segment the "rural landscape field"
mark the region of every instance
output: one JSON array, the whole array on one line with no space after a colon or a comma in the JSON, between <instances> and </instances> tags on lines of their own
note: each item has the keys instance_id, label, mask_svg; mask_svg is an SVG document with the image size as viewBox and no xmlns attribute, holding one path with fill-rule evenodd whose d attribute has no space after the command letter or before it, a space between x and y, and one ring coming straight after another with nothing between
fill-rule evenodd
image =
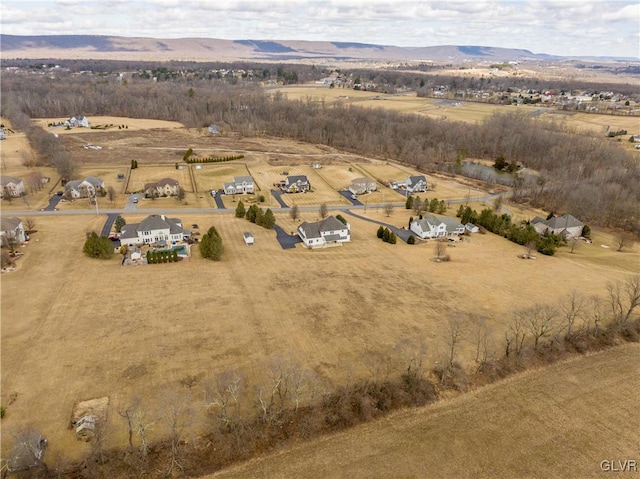
<instances>
[{"instance_id":1,"label":"rural landscape field","mask_svg":"<svg viewBox=\"0 0 640 479\"><path fill-rule=\"evenodd\" d=\"M3 178L46 178L22 195L2 199L2 219L18 217L28 226L29 242L6 247L14 258L1 275L2 414L2 468L15 453L16 439L27 429L46 438L46 461L37 458L35 477L171 477L592 477L602 474L602 460L638 460L638 308L640 304L640 243L637 236L637 205L627 189L640 160L633 134L640 134L639 116L598 114L525 105L497 105L420 97L414 92L390 93L331 87L308 81L290 85L267 83L224 100L225 120L201 122L160 113L152 117L119 116L109 109L88 118L93 128L59 126L68 118L43 102L45 114L28 116L26 129L14 125L25 113L9 102L0 151ZM522 228L533 228L530 220L575 212L572 206L594 222L576 240L559 241L551 254L485 228L444 241L415 238L412 222L432 214L453 217L466 207ZM477 147L470 133L457 147L437 148L419 140L433 130L448 142L448 123L463 132L506 119L522 129L561 135L553 154L578 157L589 148L606 153L560 175L556 158L508 159L507 183L463 174L463 162L492 171L503 151L518 151L507 137ZM86 253L91 232L118 240L117 216L132 226L152 215L177 219L190 234L182 261L151 265L149 258L129 266L135 249L115 244L105 260ZM432 397L398 408L366 398L355 398L329 427L312 434L312 412L364 385L386 391L399 377L410 390L412 374ZM401 146L368 147L377 136L354 124L351 134L366 146L342 146L344 132L329 121L335 112L414 126L386 132ZM335 247L306 249L296 233L329 215L347 223L350 241ZM108 397L108 406L91 441L79 441L71 421L78 402ZM104 179L103 196L73 197L60 165L73 159L73 179ZM184 102L196 111L221 93L178 83ZM319 106L321 142L305 141L306 111ZM221 257L209 260L202 239L213 226L225 247ZM249 205L274 213L276 230L244 218ZM131 78L112 80L134 102L136 93L156 87ZM253 179L253 193L225 193L228 184L243 176ZM284 192L283 182L302 175L310 181L309 192ZM180 184L180 194L155 194L152 184L167 178ZM347 189L363 176L376 182L376 191L356 195ZM580 190L575 171L602 187L602 197ZM295 136L281 133L289 108L300 115ZM49 163L35 145L33 129L52 146ZM427 190L409 193L407 180L425 176ZM563 188L583 194L580 198L551 194ZM383 227L395 231L392 241L381 241ZM365 420L347 420L354 410ZM424 132L414 125L431 120ZM154 247L144 243L141 256ZM221 456L209 464L201 458Z\"/></svg>"}]
</instances>

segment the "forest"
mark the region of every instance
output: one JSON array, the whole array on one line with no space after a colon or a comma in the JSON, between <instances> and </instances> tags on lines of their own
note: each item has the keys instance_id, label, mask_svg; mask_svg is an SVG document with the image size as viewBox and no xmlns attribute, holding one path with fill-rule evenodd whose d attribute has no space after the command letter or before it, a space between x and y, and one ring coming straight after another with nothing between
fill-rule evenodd
<instances>
[{"instance_id":1,"label":"forest","mask_svg":"<svg viewBox=\"0 0 640 479\"><path fill-rule=\"evenodd\" d=\"M179 121L189 128L202 128L214 122L221 130L249 137L270 136L288 138L332 147L367 156L401 162L425 171L447 171L458 173L460 162L466 159L495 159L500 157L540 172L534 180L516 177L514 198L554 212L568 212L590 224L640 232L637 206L640 202L640 167L631 154L615 143L594 133L572 130L552 122L529 117L519 112L494 116L479 124L444 121L390 111L367 109L340 103L317 103L309 99L293 101L278 93L270 94L256 82L169 76L165 81L151 81L141 77L122 80L113 75L96 76L70 75L63 78L5 72L2 78L2 114L19 130L34 130L29 118L62 117L74 114L119 116ZM49 146L37 148L41 161L68 163L68 157L52 138L32 131L38 142Z\"/></svg>"}]
</instances>

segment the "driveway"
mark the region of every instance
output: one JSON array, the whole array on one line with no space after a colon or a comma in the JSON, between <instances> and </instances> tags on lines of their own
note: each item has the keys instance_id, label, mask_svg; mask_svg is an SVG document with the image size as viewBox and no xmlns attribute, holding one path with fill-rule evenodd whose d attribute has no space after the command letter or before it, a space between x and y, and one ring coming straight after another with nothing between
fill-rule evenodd
<instances>
[{"instance_id":1,"label":"driveway","mask_svg":"<svg viewBox=\"0 0 640 479\"><path fill-rule=\"evenodd\" d=\"M115 220L119 215L117 214L111 213L107 215L107 219L103 227L101 234L101 236L108 237L109 237L110 232L112 227Z\"/></svg>"},{"instance_id":2,"label":"driveway","mask_svg":"<svg viewBox=\"0 0 640 479\"><path fill-rule=\"evenodd\" d=\"M411 231L406 229L402 229L392 225L372 219L356 214L349 210L343 211L347 214L355 217L372 223L380 225L387 228L396 234L396 236L406 242L411 235L416 235Z\"/></svg>"},{"instance_id":3,"label":"driveway","mask_svg":"<svg viewBox=\"0 0 640 479\"><path fill-rule=\"evenodd\" d=\"M56 207L63 197L58 195L54 195L50 198L48 206L44 208L44 211L55 211Z\"/></svg>"},{"instance_id":4,"label":"driveway","mask_svg":"<svg viewBox=\"0 0 640 479\"><path fill-rule=\"evenodd\" d=\"M283 249L290 249L295 248L295 245L302 242L301 238L297 235L290 235L285 232L279 225L273 225L277 235L277 239Z\"/></svg>"},{"instance_id":5,"label":"driveway","mask_svg":"<svg viewBox=\"0 0 640 479\"><path fill-rule=\"evenodd\" d=\"M363 204L358 199L354 199L352 198L352 194L350 191L346 190L341 190L337 192L340 194L353 204L353 205L358 206L362 206Z\"/></svg>"},{"instance_id":6,"label":"driveway","mask_svg":"<svg viewBox=\"0 0 640 479\"><path fill-rule=\"evenodd\" d=\"M138 205L134 200L138 200L144 199L144 194L142 193L133 193L128 196L127 202L124 208L126 210L136 210Z\"/></svg>"},{"instance_id":7,"label":"driveway","mask_svg":"<svg viewBox=\"0 0 640 479\"><path fill-rule=\"evenodd\" d=\"M284 208L288 208L289 206L284 201L281 197L283 193L281 191L273 190L272 188L271 193L276 200L280 205L280 206Z\"/></svg>"},{"instance_id":8,"label":"driveway","mask_svg":"<svg viewBox=\"0 0 640 479\"><path fill-rule=\"evenodd\" d=\"M218 209L226 209L226 208L222 199L221 196L220 190L218 190L216 194L217 195L213 197L215 202Z\"/></svg>"}]
</instances>

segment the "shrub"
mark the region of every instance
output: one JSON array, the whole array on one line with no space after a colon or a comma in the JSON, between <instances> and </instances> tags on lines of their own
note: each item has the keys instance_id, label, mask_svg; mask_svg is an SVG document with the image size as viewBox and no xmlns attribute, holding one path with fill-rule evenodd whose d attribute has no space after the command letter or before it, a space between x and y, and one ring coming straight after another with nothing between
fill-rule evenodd
<instances>
[{"instance_id":1,"label":"shrub","mask_svg":"<svg viewBox=\"0 0 640 479\"><path fill-rule=\"evenodd\" d=\"M347 224L347 222L345 218L341 215L339 214L337 215L336 216L337 221L338 220L345 225Z\"/></svg>"},{"instance_id":2,"label":"shrub","mask_svg":"<svg viewBox=\"0 0 640 479\"><path fill-rule=\"evenodd\" d=\"M384 234L385 228L382 227L384 226L379 226L378 230L377 231L377 237L380 239L382 239Z\"/></svg>"},{"instance_id":3,"label":"shrub","mask_svg":"<svg viewBox=\"0 0 640 479\"><path fill-rule=\"evenodd\" d=\"M410 235L407 240L407 244L414 245L415 243L415 237L414 235Z\"/></svg>"}]
</instances>

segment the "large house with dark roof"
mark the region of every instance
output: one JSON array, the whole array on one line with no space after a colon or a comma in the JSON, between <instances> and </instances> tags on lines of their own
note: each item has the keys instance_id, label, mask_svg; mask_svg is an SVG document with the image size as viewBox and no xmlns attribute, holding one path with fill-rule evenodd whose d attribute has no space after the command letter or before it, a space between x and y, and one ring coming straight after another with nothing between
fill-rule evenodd
<instances>
[{"instance_id":1,"label":"large house with dark roof","mask_svg":"<svg viewBox=\"0 0 640 479\"><path fill-rule=\"evenodd\" d=\"M310 184L307 177L304 175L295 175L293 176L288 176L284 182L282 189L289 193L299 193L308 191L310 188Z\"/></svg>"},{"instance_id":2,"label":"large house with dark roof","mask_svg":"<svg viewBox=\"0 0 640 479\"><path fill-rule=\"evenodd\" d=\"M179 191L179 182L171 178L164 178L156 182L146 183L144 186L144 192L146 196L169 196L178 195Z\"/></svg>"},{"instance_id":3,"label":"large house with dark roof","mask_svg":"<svg viewBox=\"0 0 640 479\"><path fill-rule=\"evenodd\" d=\"M390 183L390 187L393 189L401 189L405 190L409 194L417 192L425 192L428 188L428 184L425 175L413 175L402 181L395 181Z\"/></svg>"},{"instance_id":4,"label":"large house with dark roof","mask_svg":"<svg viewBox=\"0 0 640 479\"><path fill-rule=\"evenodd\" d=\"M150 245L165 246L182 241L186 238L190 237L191 233L183 228L181 219L175 218L168 218L164 215L150 215L140 223L133 223L124 225L121 230L120 241L121 245L132 247L136 245L145 244Z\"/></svg>"},{"instance_id":5,"label":"large house with dark roof","mask_svg":"<svg viewBox=\"0 0 640 479\"><path fill-rule=\"evenodd\" d=\"M350 228L349 224L344 224L333 216L330 216L321 221L312 223L304 222L297 228L298 236L301 238L304 245L309 248L316 248L332 246L340 246L344 243L350 241Z\"/></svg>"},{"instance_id":6,"label":"large house with dark roof","mask_svg":"<svg viewBox=\"0 0 640 479\"><path fill-rule=\"evenodd\" d=\"M84 198L88 198L93 197L100 193L104 188L104 181L98 177L89 176L82 180L76 180L68 181L65 185L65 195L71 199Z\"/></svg>"},{"instance_id":7,"label":"large house with dark roof","mask_svg":"<svg viewBox=\"0 0 640 479\"><path fill-rule=\"evenodd\" d=\"M546 220L536 216L531 222L537 232L541 235L551 233L559 235L566 239L582 236L582 232L585 224L570 214L568 214L558 217L552 217Z\"/></svg>"},{"instance_id":8,"label":"large house with dark roof","mask_svg":"<svg viewBox=\"0 0 640 479\"><path fill-rule=\"evenodd\" d=\"M410 230L422 239L435 238L443 238L456 236L464 234L466 227L454 218L448 217L438 217L434 215L428 214L419 219L415 220L410 224Z\"/></svg>"}]
</instances>

